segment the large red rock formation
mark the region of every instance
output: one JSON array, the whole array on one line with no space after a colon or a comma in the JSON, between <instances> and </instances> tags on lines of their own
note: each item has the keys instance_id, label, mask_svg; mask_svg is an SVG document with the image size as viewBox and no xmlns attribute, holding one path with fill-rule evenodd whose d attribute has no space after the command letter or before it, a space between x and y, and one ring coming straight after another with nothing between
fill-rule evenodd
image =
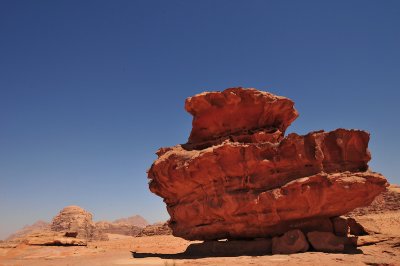
<instances>
[{"instance_id":1,"label":"large red rock formation","mask_svg":"<svg viewBox=\"0 0 400 266\"><path fill-rule=\"evenodd\" d=\"M365 131L340 129L330 132L318 131L302 136L293 133L284 138L284 131L298 115L291 100L253 89L234 88L219 92L203 93L187 99L185 109L193 115L193 128L187 144L161 149L157 152L159 157L149 169L150 190L164 199L171 218L169 223L175 236L179 236L189 240L236 239L264 237L279 235L292 229L300 229L304 232L334 230L328 218L342 215L358 207L370 204L377 195L384 191L387 184L386 180L382 175L368 171L368 163L370 156L368 149L369 134Z\"/></svg>"}]
</instances>

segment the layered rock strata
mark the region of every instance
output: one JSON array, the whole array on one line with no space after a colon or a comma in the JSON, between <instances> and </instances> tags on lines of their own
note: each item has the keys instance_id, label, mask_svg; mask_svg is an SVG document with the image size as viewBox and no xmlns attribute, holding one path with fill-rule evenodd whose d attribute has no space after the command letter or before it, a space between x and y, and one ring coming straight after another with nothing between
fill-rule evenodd
<instances>
[{"instance_id":1,"label":"layered rock strata","mask_svg":"<svg viewBox=\"0 0 400 266\"><path fill-rule=\"evenodd\" d=\"M186 110L193 115L193 126L188 143L167 148L161 148L157 153L159 157L153 164L148 172L150 190L164 199L171 218L169 223L174 235L190 240L247 239L281 235L290 230L299 229L305 233L315 231L334 231L329 218L343 215L356 208L370 204L387 186L387 181L382 175L368 170L368 162L371 158L368 149L369 135L366 131L339 129L330 132L318 131L301 136L294 133L284 137L285 130L298 115L293 102L289 99L253 89L233 88L220 92L203 93L187 99L185 106Z\"/></svg>"},{"instance_id":2,"label":"layered rock strata","mask_svg":"<svg viewBox=\"0 0 400 266\"><path fill-rule=\"evenodd\" d=\"M283 136L287 127L298 117L297 111L293 108L294 102L287 98L274 95L270 93L251 89L246 90L242 89L233 88L220 92L206 92L187 99L185 103L185 108L189 113L193 115L193 126L188 143L198 144L206 142L213 142L219 139L223 139L229 136L238 138L238 141L248 141L252 142L267 141L276 142L280 140Z\"/></svg>"}]
</instances>

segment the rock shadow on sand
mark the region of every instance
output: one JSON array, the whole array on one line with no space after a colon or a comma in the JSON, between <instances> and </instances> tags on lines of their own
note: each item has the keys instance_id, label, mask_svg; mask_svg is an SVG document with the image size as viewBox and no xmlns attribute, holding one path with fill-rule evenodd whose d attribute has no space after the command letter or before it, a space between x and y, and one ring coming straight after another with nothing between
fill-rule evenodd
<instances>
[{"instance_id":1,"label":"rock shadow on sand","mask_svg":"<svg viewBox=\"0 0 400 266\"><path fill-rule=\"evenodd\" d=\"M131 251L133 258L144 258L155 257L163 259L195 259L215 257L228 257L251 256L259 256L272 255L272 243L270 239L259 239L261 240L237 241L209 241L201 243L196 243L190 244L184 252L171 254L159 253L147 253ZM355 249L344 252L347 254L362 254L361 249ZM311 249L309 251L315 252L315 250Z\"/></svg>"}]
</instances>

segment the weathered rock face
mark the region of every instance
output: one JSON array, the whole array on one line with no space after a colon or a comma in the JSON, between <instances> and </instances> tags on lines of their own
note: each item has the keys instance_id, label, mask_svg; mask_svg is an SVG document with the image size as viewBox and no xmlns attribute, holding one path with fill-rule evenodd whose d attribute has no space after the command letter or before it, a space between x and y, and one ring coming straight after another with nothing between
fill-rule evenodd
<instances>
[{"instance_id":1,"label":"weathered rock face","mask_svg":"<svg viewBox=\"0 0 400 266\"><path fill-rule=\"evenodd\" d=\"M97 230L94 223L92 219L92 214L82 208L78 206L68 206L61 210L59 214L53 218L51 226L52 231L60 232L64 232L76 235L77 239L78 238L89 240L106 240L107 236L101 232Z\"/></svg>"},{"instance_id":2,"label":"weathered rock face","mask_svg":"<svg viewBox=\"0 0 400 266\"><path fill-rule=\"evenodd\" d=\"M157 152L159 157L149 169L150 190L164 199L171 218L169 223L175 235L189 240L236 239L264 237L280 235L292 229L300 229L304 232L321 231L320 227L328 218L342 215L358 207L370 204L376 196L386 189L387 181L382 175L368 171L368 163L370 156L368 149L369 134L365 131L340 129L330 132L318 131L302 136L293 133L284 138L284 131L297 116L292 100L251 89L233 88L221 92L203 93L187 99L185 107L194 117L192 133L187 144L161 149Z\"/></svg>"},{"instance_id":3,"label":"weathered rock face","mask_svg":"<svg viewBox=\"0 0 400 266\"><path fill-rule=\"evenodd\" d=\"M286 232L283 236L279 237L274 237L272 240L272 254L291 254L296 253L305 252L309 249L309 245L305 236L302 231L296 229Z\"/></svg>"},{"instance_id":4,"label":"weathered rock face","mask_svg":"<svg viewBox=\"0 0 400 266\"><path fill-rule=\"evenodd\" d=\"M337 236L332 233L328 232L310 232L306 234L308 240L312 246L316 251L329 252L351 252L355 250L357 245L357 237L343 237Z\"/></svg>"},{"instance_id":5,"label":"weathered rock face","mask_svg":"<svg viewBox=\"0 0 400 266\"><path fill-rule=\"evenodd\" d=\"M253 89L246 90L233 88L220 92L206 92L187 99L185 103L185 109L193 115L193 127L189 139L189 143L198 143L205 142L227 137L231 135L239 137L243 139L258 140L258 135L260 135L260 140L267 140L275 142L282 138L287 127L296 119L298 115L297 111L293 108L294 103L289 99Z\"/></svg>"}]
</instances>

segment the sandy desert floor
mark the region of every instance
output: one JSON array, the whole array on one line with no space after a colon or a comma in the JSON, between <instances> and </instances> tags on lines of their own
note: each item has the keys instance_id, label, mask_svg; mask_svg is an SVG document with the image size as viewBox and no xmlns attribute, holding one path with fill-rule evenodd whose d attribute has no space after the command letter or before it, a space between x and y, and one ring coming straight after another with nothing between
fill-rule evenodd
<instances>
[{"instance_id":1,"label":"sandy desert floor","mask_svg":"<svg viewBox=\"0 0 400 266\"><path fill-rule=\"evenodd\" d=\"M17 265L143 265L256 265L335 265L400 265L400 186L391 186L390 191L370 206L355 212L355 216L368 232L373 232L369 235L360 236L358 240L358 254L339 254L316 252L309 252L290 255L239 256L223 257L216 257L211 254L190 254L185 251L189 245L201 242L191 242L170 235L137 237L109 234L110 241L103 241L91 242L85 247L71 246L67 247L61 246L32 246L21 244L15 246L0 245L0 266Z\"/></svg>"},{"instance_id":2,"label":"sandy desert floor","mask_svg":"<svg viewBox=\"0 0 400 266\"><path fill-rule=\"evenodd\" d=\"M330 254L318 252L311 252L289 255L242 256L230 257L217 257L201 256L194 258L184 253L185 250L192 242L170 236L131 237L119 235L110 235L110 241L91 242L88 247L76 247L34 246L22 245L12 248L0 248L0 265L124 265L254 265L297 265L301 264L308 265L400 265L400 211L384 213L364 217L366 223L370 220L370 225L378 234L360 237L359 242L365 244L359 248L359 254Z\"/></svg>"}]
</instances>

